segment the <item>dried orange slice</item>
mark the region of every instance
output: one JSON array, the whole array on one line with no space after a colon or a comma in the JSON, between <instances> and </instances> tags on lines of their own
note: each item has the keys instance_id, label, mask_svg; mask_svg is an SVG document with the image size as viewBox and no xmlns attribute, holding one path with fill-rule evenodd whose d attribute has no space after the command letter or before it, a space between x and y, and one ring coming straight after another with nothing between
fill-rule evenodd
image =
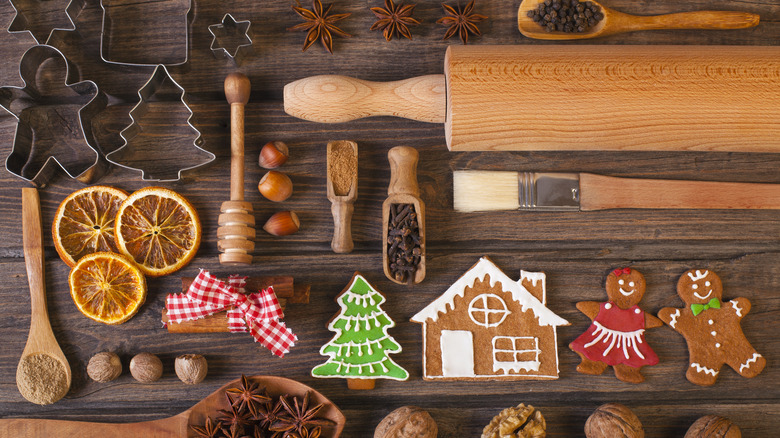
<instances>
[{"instance_id":1,"label":"dried orange slice","mask_svg":"<svg viewBox=\"0 0 780 438\"><path fill-rule=\"evenodd\" d=\"M114 236L114 219L121 204L128 196L126 192L120 189L106 186L94 186L84 188L72 193L62 202L57 210L52 227L52 232L55 248L61 258L68 266L72 267L76 265L76 261L88 254L104 251L117 252Z\"/></svg>"},{"instance_id":2,"label":"dried orange slice","mask_svg":"<svg viewBox=\"0 0 780 438\"><path fill-rule=\"evenodd\" d=\"M174 191L159 187L148 187L132 193L121 205L117 214L115 225L115 238L118 249L138 264L142 272L149 276L158 276L170 274L185 266L194 256L198 249L201 239L201 225L196 211L186 199Z\"/></svg>"},{"instance_id":3,"label":"dried orange slice","mask_svg":"<svg viewBox=\"0 0 780 438\"><path fill-rule=\"evenodd\" d=\"M119 254L107 252L98 252L82 257L71 271L69 277L69 282L71 295L78 309L86 316L96 321L108 324L120 324L130 319L144 302L146 297L146 284L144 276L138 267L131 261Z\"/></svg>"}]
</instances>

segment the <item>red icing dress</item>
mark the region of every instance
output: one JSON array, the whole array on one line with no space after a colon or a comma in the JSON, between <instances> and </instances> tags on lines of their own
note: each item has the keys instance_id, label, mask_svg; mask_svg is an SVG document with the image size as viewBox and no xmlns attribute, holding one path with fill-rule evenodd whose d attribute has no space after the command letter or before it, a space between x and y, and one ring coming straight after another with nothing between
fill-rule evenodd
<instances>
[{"instance_id":1,"label":"red icing dress","mask_svg":"<svg viewBox=\"0 0 780 438\"><path fill-rule=\"evenodd\" d=\"M645 329L645 316L643 311L636 305L624 310L611 302L601 303L599 312L588 330L571 343L571 349L584 355L587 359L598 362L603 362L611 366L622 364L635 368L658 364L659 358L645 341L644 333Z\"/></svg>"}]
</instances>

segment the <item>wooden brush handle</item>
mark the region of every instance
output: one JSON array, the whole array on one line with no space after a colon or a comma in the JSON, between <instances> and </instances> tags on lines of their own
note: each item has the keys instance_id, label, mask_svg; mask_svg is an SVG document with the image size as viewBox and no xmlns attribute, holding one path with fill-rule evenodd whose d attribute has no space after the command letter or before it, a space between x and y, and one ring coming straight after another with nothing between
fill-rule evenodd
<instances>
[{"instance_id":1,"label":"wooden brush handle","mask_svg":"<svg viewBox=\"0 0 780 438\"><path fill-rule=\"evenodd\" d=\"M334 232L331 246L334 252L339 253L348 253L352 251L354 246L351 229L352 216L354 211L354 204L351 202L337 200L332 202L331 209L334 221Z\"/></svg>"},{"instance_id":2,"label":"wooden brush handle","mask_svg":"<svg viewBox=\"0 0 780 438\"><path fill-rule=\"evenodd\" d=\"M741 183L701 181L657 180L611 177L584 173L580 175L580 203L582 211L624 208L660 209L780 209L780 184Z\"/></svg>"},{"instance_id":3,"label":"wooden brush handle","mask_svg":"<svg viewBox=\"0 0 780 438\"><path fill-rule=\"evenodd\" d=\"M651 16L633 16L631 20L626 20L626 27L632 30L673 29L737 29L753 27L758 25L760 20L760 16L751 13L731 11L697 11Z\"/></svg>"},{"instance_id":4,"label":"wooden brush handle","mask_svg":"<svg viewBox=\"0 0 780 438\"><path fill-rule=\"evenodd\" d=\"M401 194L407 194L419 198L419 187L417 181L417 166L419 155L416 149L406 146L399 146L391 149L388 153L388 157L391 170L391 177L388 189L388 195L391 196Z\"/></svg>"},{"instance_id":5,"label":"wooden brush handle","mask_svg":"<svg viewBox=\"0 0 780 438\"><path fill-rule=\"evenodd\" d=\"M230 192L231 200L240 201L244 200L244 107L248 102L251 89L251 84L249 80L245 75L238 73L231 73L226 78L224 84L224 88L227 101L230 103L231 113L231 187Z\"/></svg>"},{"instance_id":6,"label":"wooden brush handle","mask_svg":"<svg viewBox=\"0 0 780 438\"><path fill-rule=\"evenodd\" d=\"M394 116L426 122L437 123L444 123L446 110L446 87L444 75L429 75L391 82L379 83L342 76L330 75L323 75L301 79L288 84L284 87L284 108L288 114L306 120L323 123L339 123L372 116Z\"/></svg>"}]
</instances>

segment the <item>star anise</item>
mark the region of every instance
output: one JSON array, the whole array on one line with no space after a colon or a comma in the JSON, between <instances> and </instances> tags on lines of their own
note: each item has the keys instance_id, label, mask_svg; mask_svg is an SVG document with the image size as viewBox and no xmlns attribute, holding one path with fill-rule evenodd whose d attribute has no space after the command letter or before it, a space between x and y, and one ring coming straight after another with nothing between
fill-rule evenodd
<instances>
[{"instance_id":1,"label":"star anise","mask_svg":"<svg viewBox=\"0 0 780 438\"><path fill-rule=\"evenodd\" d=\"M445 40L450 38L458 33L464 45L468 43L469 32L478 36L482 34L475 24L488 18L487 16L474 13L474 0L471 0L462 10L458 3L457 10L451 6L446 4L441 4L447 15L436 22L449 27L443 38Z\"/></svg>"},{"instance_id":2,"label":"star anise","mask_svg":"<svg viewBox=\"0 0 780 438\"><path fill-rule=\"evenodd\" d=\"M280 401L285 411L269 429L275 432L286 432L293 436L292 432L303 438L308 438L309 434L309 427L326 426L334 424L331 420L316 417L316 415L323 406L323 404L319 404L313 407L309 407L309 400L310 392L307 392L299 405L297 398L293 397L293 404L289 403L284 395L280 397Z\"/></svg>"},{"instance_id":3,"label":"star anise","mask_svg":"<svg viewBox=\"0 0 780 438\"><path fill-rule=\"evenodd\" d=\"M416 5L412 3L408 5L402 2L398 5L394 4L393 0L385 0L385 7L372 7L370 10L377 16L377 21L371 26L370 30L376 30L381 29L386 40L391 41L394 35L399 35L411 40L412 36L408 26L421 24L420 22L412 17L413 11Z\"/></svg>"},{"instance_id":4,"label":"star anise","mask_svg":"<svg viewBox=\"0 0 780 438\"><path fill-rule=\"evenodd\" d=\"M216 424L212 421L211 417L207 417L204 426L199 426L191 425L190 428L196 433L198 438L214 438L218 437L220 432L221 422L217 422Z\"/></svg>"},{"instance_id":5,"label":"star anise","mask_svg":"<svg viewBox=\"0 0 780 438\"><path fill-rule=\"evenodd\" d=\"M235 424L232 424L229 429L221 428L222 433L224 434L225 438L252 438L244 435L244 429Z\"/></svg>"},{"instance_id":6,"label":"star anise","mask_svg":"<svg viewBox=\"0 0 780 438\"><path fill-rule=\"evenodd\" d=\"M229 428L235 425L243 432L243 429L250 424L250 414L245 411L239 411L235 405L233 405L232 401L226 393L226 395L229 405L229 409L222 409L218 411L221 415L216 419L222 423L222 428Z\"/></svg>"},{"instance_id":7,"label":"star anise","mask_svg":"<svg viewBox=\"0 0 780 438\"><path fill-rule=\"evenodd\" d=\"M312 0L312 10L303 8L297 0L298 5L291 8L306 21L290 28L287 30L296 31L308 31L303 48L305 52L318 38L329 53L333 54L332 45L333 47L332 33L348 39L351 36L337 27L334 23L351 15L350 13L330 15L330 11L333 5L331 3L324 9L321 0Z\"/></svg>"},{"instance_id":8,"label":"star anise","mask_svg":"<svg viewBox=\"0 0 780 438\"><path fill-rule=\"evenodd\" d=\"M260 387L259 383L253 382L246 376L242 374L241 383L241 387L229 388L226 391L232 405L236 407L238 411L242 412L248 410L254 418L258 415L258 408L260 405L270 401L271 399L265 395L265 389Z\"/></svg>"},{"instance_id":9,"label":"star anise","mask_svg":"<svg viewBox=\"0 0 780 438\"><path fill-rule=\"evenodd\" d=\"M272 424L276 422L280 413L283 409L283 405L279 402L274 403L270 400L258 407L258 413L255 415L254 420L259 422L262 427L267 429L271 427Z\"/></svg>"}]
</instances>

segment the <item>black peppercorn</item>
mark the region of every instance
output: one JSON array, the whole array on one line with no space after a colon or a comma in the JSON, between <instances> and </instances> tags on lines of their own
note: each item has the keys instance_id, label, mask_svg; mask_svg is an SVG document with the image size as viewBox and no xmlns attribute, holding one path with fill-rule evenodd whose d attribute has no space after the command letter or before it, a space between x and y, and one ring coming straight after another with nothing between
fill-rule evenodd
<instances>
[{"instance_id":1,"label":"black peppercorn","mask_svg":"<svg viewBox=\"0 0 780 438\"><path fill-rule=\"evenodd\" d=\"M551 32L556 31L569 33L578 32L584 32L593 27L605 17L600 7L590 1L580 3L578 0L545 0L534 9L527 12L527 16L542 27Z\"/></svg>"}]
</instances>

